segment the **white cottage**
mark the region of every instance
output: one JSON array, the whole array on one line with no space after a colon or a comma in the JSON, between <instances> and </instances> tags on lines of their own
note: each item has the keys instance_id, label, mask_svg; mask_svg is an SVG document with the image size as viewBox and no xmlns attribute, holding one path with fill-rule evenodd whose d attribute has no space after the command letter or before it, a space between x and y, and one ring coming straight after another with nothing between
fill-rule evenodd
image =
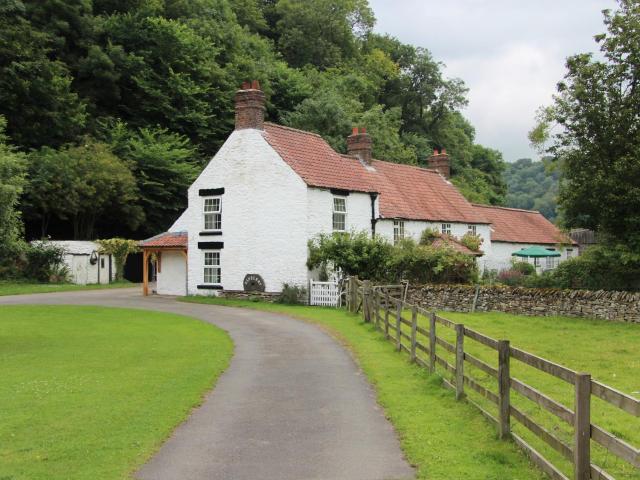
<instances>
[{"instance_id":1,"label":"white cottage","mask_svg":"<svg viewBox=\"0 0 640 480\"><path fill-rule=\"evenodd\" d=\"M284 283L306 285L313 274L306 267L308 240L318 234L339 231L365 231L383 236L393 242L404 237L418 238L425 228L434 228L445 234L459 237L468 232L478 233L484 240L482 248L486 255L491 255L491 222L482 209L469 203L449 181L449 158L445 151L436 151L428 160L429 169L372 159L370 137L364 129L355 129L347 139L348 155L338 154L317 134L264 122L265 98L257 83L245 84L236 94L235 129L188 190L188 207L169 231L142 242L146 267L150 254L157 257L157 292L161 294L211 294L218 290L233 291L252 289L279 292Z\"/></svg>"}]
</instances>

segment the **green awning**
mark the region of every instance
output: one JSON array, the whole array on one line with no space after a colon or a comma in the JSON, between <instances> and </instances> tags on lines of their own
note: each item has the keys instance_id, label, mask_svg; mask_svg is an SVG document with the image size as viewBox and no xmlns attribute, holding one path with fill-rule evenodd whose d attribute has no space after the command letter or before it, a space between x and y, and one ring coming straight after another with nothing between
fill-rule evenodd
<instances>
[{"instance_id":1,"label":"green awning","mask_svg":"<svg viewBox=\"0 0 640 480\"><path fill-rule=\"evenodd\" d=\"M560 257L562 253L555 251L549 250L543 247L539 246L534 246L532 247L524 248L516 252L512 253L512 256L525 257Z\"/></svg>"}]
</instances>

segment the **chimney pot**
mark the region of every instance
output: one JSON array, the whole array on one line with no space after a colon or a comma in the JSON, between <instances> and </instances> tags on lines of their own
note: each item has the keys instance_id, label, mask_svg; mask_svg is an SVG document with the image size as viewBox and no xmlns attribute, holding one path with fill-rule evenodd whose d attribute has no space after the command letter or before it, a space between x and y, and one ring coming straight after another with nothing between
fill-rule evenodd
<instances>
[{"instance_id":1,"label":"chimney pot","mask_svg":"<svg viewBox=\"0 0 640 480\"><path fill-rule=\"evenodd\" d=\"M439 152L437 148L434 148L433 152L433 156L435 156L439 154Z\"/></svg>"},{"instance_id":2,"label":"chimney pot","mask_svg":"<svg viewBox=\"0 0 640 480\"><path fill-rule=\"evenodd\" d=\"M356 127L352 129L352 134L347 139L347 151L349 155L357 156L361 161L367 165L370 165L372 160L372 139L366 132L366 128L358 128Z\"/></svg>"},{"instance_id":3,"label":"chimney pot","mask_svg":"<svg viewBox=\"0 0 640 480\"><path fill-rule=\"evenodd\" d=\"M246 129L255 129L264 130L265 96L261 89L258 81L254 79L251 83L247 82L243 82L242 89L237 91L235 97L235 130Z\"/></svg>"},{"instance_id":4,"label":"chimney pot","mask_svg":"<svg viewBox=\"0 0 640 480\"><path fill-rule=\"evenodd\" d=\"M442 155L446 155L446 149L444 148L442 148L441 153Z\"/></svg>"}]
</instances>

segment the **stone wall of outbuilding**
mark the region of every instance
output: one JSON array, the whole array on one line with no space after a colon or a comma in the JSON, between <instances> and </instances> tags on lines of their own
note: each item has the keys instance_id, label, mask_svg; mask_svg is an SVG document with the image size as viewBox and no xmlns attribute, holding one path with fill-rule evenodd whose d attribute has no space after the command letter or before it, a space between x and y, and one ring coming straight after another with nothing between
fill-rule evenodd
<instances>
[{"instance_id":1,"label":"stone wall of outbuilding","mask_svg":"<svg viewBox=\"0 0 640 480\"><path fill-rule=\"evenodd\" d=\"M475 298L475 311L497 311L524 315L547 316L565 316L593 318L622 321L633 323L640 323L640 292L628 292L517 288L501 286L481 286L477 288L477 300L476 298L476 286L470 285L409 285L407 302L428 309L468 312L472 310Z\"/></svg>"}]
</instances>

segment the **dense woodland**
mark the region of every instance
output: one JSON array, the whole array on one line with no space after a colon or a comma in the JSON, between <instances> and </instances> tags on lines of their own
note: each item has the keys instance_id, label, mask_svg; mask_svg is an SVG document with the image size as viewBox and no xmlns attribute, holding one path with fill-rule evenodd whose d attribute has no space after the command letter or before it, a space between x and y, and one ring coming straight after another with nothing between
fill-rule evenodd
<instances>
[{"instance_id":1,"label":"dense woodland","mask_svg":"<svg viewBox=\"0 0 640 480\"><path fill-rule=\"evenodd\" d=\"M472 201L502 204L506 194L501 153L474 142L474 128L459 112L466 104L467 89L461 80L444 78L441 65L428 51L371 31L376 19L366 0L126 0L13 0L0 4L0 114L6 122L4 141L22 157L27 170L19 203L29 239L46 236L83 239L119 235L141 238L165 230L185 206L187 187L233 129L233 93L245 79L258 79L267 94L269 120L320 133L337 149L344 151L346 138L353 126L366 126L374 139L374 156L391 161L416 164L423 162L433 147L445 147L452 157L453 180Z\"/></svg>"},{"instance_id":2,"label":"dense woodland","mask_svg":"<svg viewBox=\"0 0 640 480\"><path fill-rule=\"evenodd\" d=\"M560 174L560 170L555 166L550 158L546 158L541 161L533 161L528 158L523 158L511 163L507 163L504 175L508 190L505 205L511 207L539 211L548 219L555 223L558 216L557 207L557 200Z\"/></svg>"}]
</instances>

